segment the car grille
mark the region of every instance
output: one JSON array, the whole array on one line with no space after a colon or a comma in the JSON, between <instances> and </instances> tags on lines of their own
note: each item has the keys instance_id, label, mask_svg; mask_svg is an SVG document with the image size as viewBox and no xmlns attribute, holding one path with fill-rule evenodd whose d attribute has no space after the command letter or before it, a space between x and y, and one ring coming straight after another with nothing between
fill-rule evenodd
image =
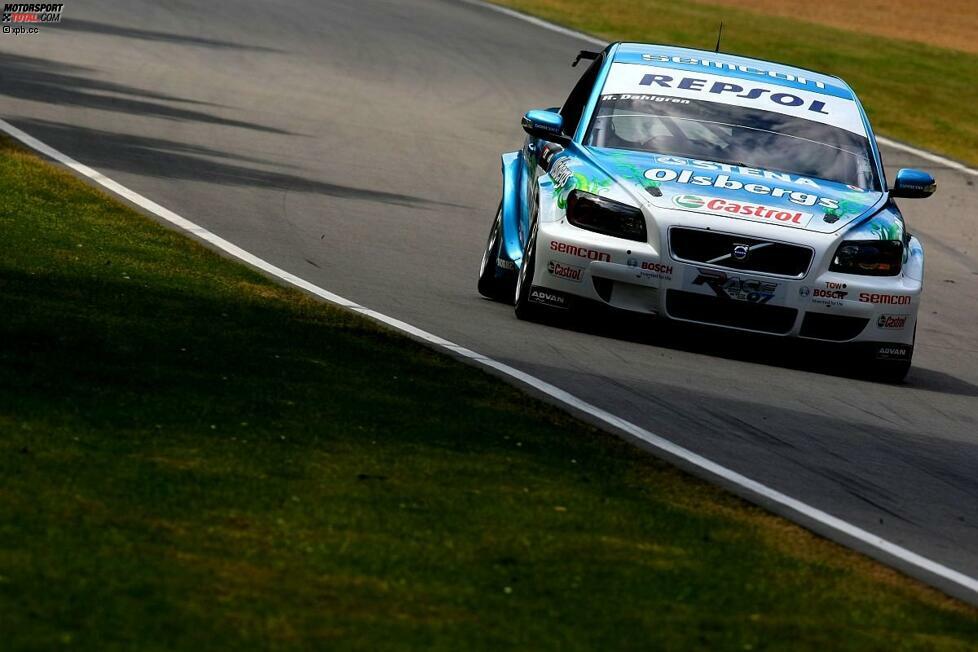
<instances>
[{"instance_id":1,"label":"car grille","mask_svg":"<svg viewBox=\"0 0 978 652\"><path fill-rule=\"evenodd\" d=\"M802 337L834 341L844 341L853 339L861 333L868 323L870 319L813 312L806 312L799 335Z\"/></svg>"},{"instance_id":2,"label":"car grille","mask_svg":"<svg viewBox=\"0 0 978 652\"><path fill-rule=\"evenodd\" d=\"M674 318L777 334L784 334L792 330L798 310L779 306L761 305L676 290L668 290L666 297L666 311Z\"/></svg>"},{"instance_id":3,"label":"car grille","mask_svg":"<svg viewBox=\"0 0 978 652\"><path fill-rule=\"evenodd\" d=\"M801 278L806 274L813 258L813 250L807 247L751 238L699 229L673 228L670 232L670 243L673 257L682 260L699 263L705 263L727 268L745 271L766 273L796 278ZM734 258L733 251L739 244L748 247L746 256L741 259Z\"/></svg>"}]
</instances>

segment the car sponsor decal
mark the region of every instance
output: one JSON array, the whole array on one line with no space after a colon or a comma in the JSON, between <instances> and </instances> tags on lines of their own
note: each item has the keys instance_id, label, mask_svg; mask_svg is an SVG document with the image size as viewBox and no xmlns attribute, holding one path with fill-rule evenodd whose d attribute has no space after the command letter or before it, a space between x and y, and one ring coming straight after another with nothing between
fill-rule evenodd
<instances>
[{"instance_id":1,"label":"car sponsor decal","mask_svg":"<svg viewBox=\"0 0 978 652\"><path fill-rule=\"evenodd\" d=\"M843 282L827 281L820 287L814 287L810 288L806 286L800 287L799 292L802 298L810 297L811 302L827 306L833 306L842 305L844 301L848 296L847 284Z\"/></svg>"},{"instance_id":2,"label":"car sponsor decal","mask_svg":"<svg viewBox=\"0 0 978 652\"><path fill-rule=\"evenodd\" d=\"M577 190L598 195L606 194L612 186L612 181L606 174L595 169L579 158L571 155L564 151L548 156L548 174L553 183L555 193L556 205L562 210L567 208L567 200L572 191Z\"/></svg>"},{"instance_id":3,"label":"car sponsor decal","mask_svg":"<svg viewBox=\"0 0 978 652\"><path fill-rule=\"evenodd\" d=\"M555 188L560 188L564 186L572 176L572 172L568 164L568 158L564 157L557 160L550 168L549 173L553 180Z\"/></svg>"},{"instance_id":4,"label":"car sponsor decal","mask_svg":"<svg viewBox=\"0 0 978 652\"><path fill-rule=\"evenodd\" d=\"M663 280L671 280L674 266L652 261L640 261L636 258L627 258L627 265L637 271L637 277L642 278L649 278Z\"/></svg>"},{"instance_id":5,"label":"car sponsor decal","mask_svg":"<svg viewBox=\"0 0 978 652\"><path fill-rule=\"evenodd\" d=\"M611 261L610 253L553 240L550 244L551 251L577 257L584 259L607 262Z\"/></svg>"},{"instance_id":6,"label":"car sponsor decal","mask_svg":"<svg viewBox=\"0 0 978 652\"><path fill-rule=\"evenodd\" d=\"M689 194L675 195L672 201L675 207L686 210L732 218L744 219L754 221L778 224L800 228L806 227L813 217L813 213L792 209L788 209L713 197Z\"/></svg>"},{"instance_id":7,"label":"car sponsor decal","mask_svg":"<svg viewBox=\"0 0 978 652\"><path fill-rule=\"evenodd\" d=\"M779 113L834 126L865 137L866 133L860 112L852 99L833 96L799 88L791 88L768 82L760 75L756 80L739 78L704 72L694 72L641 64L614 63L601 94L654 94L692 100L709 101Z\"/></svg>"},{"instance_id":8,"label":"car sponsor decal","mask_svg":"<svg viewBox=\"0 0 978 652\"><path fill-rule=\"evenodd\" d=\"M912 348L910 345L902 344L889 344L882 345L877 349L876 358L884 360L905 360L910 359Z\"/></svg>"},{"instance_id":9,"label":"car sponsor decal","mask_svg":"<svg viewBox=\"0 0 978 652\"><path fill-rule=\"evenodd\" d=\"M686 194L726 198L741 202L778 206L783 210L799 210L815 214L804 229L824 232L837 231L871 209L882 197L882 193L871 188L856 191L841 183L782 171L740 165L730 162L717 162L674 155L634 152L623 150L597 150L597 156L623 185L636 188L649 203L659 208L677 208L672 200L675 195ZM872 219L857 227L865 235L855 239L891 238L883 232L895 222L888 217L893 212L876 210Z\"/></svg>"},{"instance_id":10,"label":"car sponsor decal","mask_svg":"<svg viewBox=\"0 0 978 652\"><path fill-rule=\"evenodd\" d=\"M684 57L665 54L645 53L640 58L647 62L670 63L685 66L711 68L719 70L734 71L762 77L766 76L781 81L792 82L802 87L808 87L820 90L826 90L826 85L818 80L811 80L802 76L780 70L750 66L704 57Z\"/></svg>"},{"instance_id":11,"label":"car sponsor decal","mask_svg":"<svg viewBox=\"0 0 978 652\"><path fill-rule=\"evenodd\" d=\"M546 143L543 147L539 159L541 168L549 172L555 158L565 150L561 145L554 143ZM566 168L566 160L564 165ZM568 169L567 173L570 173Z\"/></svg>"},{"instance_id":12,"label":"car sponsor decal","mask_svg":"<svg viewBox=\"0 0 978 652\"><path fill-rule=\"evenodd\" d=\"M719 171L719 174L698 173L694 170L687 169L679 171L668 168L651 168L644 173L645 178L660 183L673 183L715 188L721 190L747 193L783 199L803 207L819 206L831 210L839 210L840 200L830 197L821 196L815 192L820 187L814 180L804 177L752 168L719 163L713 163L666 156L660 156L655 159L659 164L685 167L687 166L706 171ZM759 183L748 179L743 181L731 178L731 174L753 177L767 181L778 181L812 188L813 192L793 189L771 183Z\"/></svg>"},{"instance_id":13,"label":"car sponsor decal","mask_svg":"<svg viewBox=\"0 0 978 652\"><path fill-rule=\"evenodd\" d=\"M764 279L753 278L712 269L689 267L687 273L687 287L702 293L711 293L721 299L746 302L757 304L764 304L780 295L782 284Z\"/></svg>"},{"instance_id":14,"label":"car sponsor decal","mask_svg":"<svg viewBox=\"0 0 978 652\"><path fill-rule=\"evenodd\" d=\"M858 296L859 302L887 305L907 305L911 303L912 297L908 295L900 295L862 292Z\"/></svg>"},{"instance_id":15,"label":"car sponsor decal","mask_svg":"<svg viewBox=\"0 0 978 652\"><path fill-rule=\"evenodd\" d=\"M679 195L673 198L673 202L678 207L691 210L702 209L705 204L704 198L694 195Z\"/></svg>"},{"instance_id":16,"label":"car sponsor decal","mask_svg":"<svg viewBox=\"0 0 978 652\"><path fill-rule=\"evenodd\" d=\"M528 297L529 302L537 303L554 308L566 309L568 306L568 301L566 295L557 291L537 286L533 286L530 290Z\"/></svg>"},{"instance_id":17,"label":"car sponsor decal","mask_svg":"<svg viewBox=\"0 0 978 652\"><path fill-rule=\"evenodd\" d=\"M555 277L575 282L580 282L583 277L584 268L570 265L566 265L557 261L552 260L548 262L548 272Z\"/></svg>"},{"instance_id":18,"label":"car sponsor decal","mask_svg":"<svg viewBox=\"0 0 978 652\"><path fill-rule=\"evenodd\" d=\"M909 314L881 314L878 318L876 324L878 328L890 330L901 330L905 328L909 318Z\"/></svg>"}]
</instances>

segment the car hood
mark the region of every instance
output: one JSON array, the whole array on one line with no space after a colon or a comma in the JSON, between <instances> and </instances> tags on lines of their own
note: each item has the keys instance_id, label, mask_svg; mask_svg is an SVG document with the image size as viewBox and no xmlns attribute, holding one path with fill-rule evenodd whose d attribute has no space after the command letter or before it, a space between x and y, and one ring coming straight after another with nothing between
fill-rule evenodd
<instances>
[{"instance_id":1,"label":"car hood","mask_svg":"<svg viewBox=\"0 0 978 652\"><path fill-rule=\"evenodd\" d=\"M882 192L862 190L853 186L780 172L651 153L597 148L588 148L588 152L599 167L636 197L656 208L710 214L722 217L823 233L835 232L875 209L884 197Z\"/></svg>"}]
</instances>

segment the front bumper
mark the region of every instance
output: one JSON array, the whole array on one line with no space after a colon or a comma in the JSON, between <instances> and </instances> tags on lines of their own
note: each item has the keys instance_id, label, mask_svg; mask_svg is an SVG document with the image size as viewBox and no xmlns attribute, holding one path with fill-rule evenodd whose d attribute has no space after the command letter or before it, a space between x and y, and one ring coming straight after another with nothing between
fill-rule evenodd
<instances>
[{"instance_id":1,"label":"front bumper","mask_svg":"<svg viewBox=\"0 0 978 652\"><path fill-rule=\"evenodd\" d=\"M824 252L817 252L806 275L796 278L735 270L716 265L683 262L670 256L666 233L661 234L662 252L649 243L634 242L582 230L563 221L539 223L533 284L567 296L568 306L577 297L628 311L746 331L835 342L863 342L912 344L922 283L903 274L892 277L851 276L827 271Z\"/></svg>"}]
</instances>

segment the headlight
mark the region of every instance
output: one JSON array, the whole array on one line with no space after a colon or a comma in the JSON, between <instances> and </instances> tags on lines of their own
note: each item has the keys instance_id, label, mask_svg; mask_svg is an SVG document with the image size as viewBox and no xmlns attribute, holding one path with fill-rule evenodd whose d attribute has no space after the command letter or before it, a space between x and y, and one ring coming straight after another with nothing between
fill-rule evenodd
<instances>
[{"instance_id":1,"label":"headlight","mask_svg":"<svg viewBox=\"0 0 978 652\"><path fill-rule=\"evenodd\" d=\"M616 237L643 242L647 240L646 224L642 211L636 207L578 190L573 190L568 197L566 214L569 222L577 227Z\"/></svg>"},{"instance_id":2,"label":"headlight","mask_svg":"<svg viewBox=\"0 0 978 652\"><path fill-rule=\"evenodd\" d=\"M852 274L880 276L891 276L899 274L902 266L903 252L903 243L899 240L868 240L866 241L843 241L838 248L831 264L830 271Z\"/></svg>"}]
</instances>

